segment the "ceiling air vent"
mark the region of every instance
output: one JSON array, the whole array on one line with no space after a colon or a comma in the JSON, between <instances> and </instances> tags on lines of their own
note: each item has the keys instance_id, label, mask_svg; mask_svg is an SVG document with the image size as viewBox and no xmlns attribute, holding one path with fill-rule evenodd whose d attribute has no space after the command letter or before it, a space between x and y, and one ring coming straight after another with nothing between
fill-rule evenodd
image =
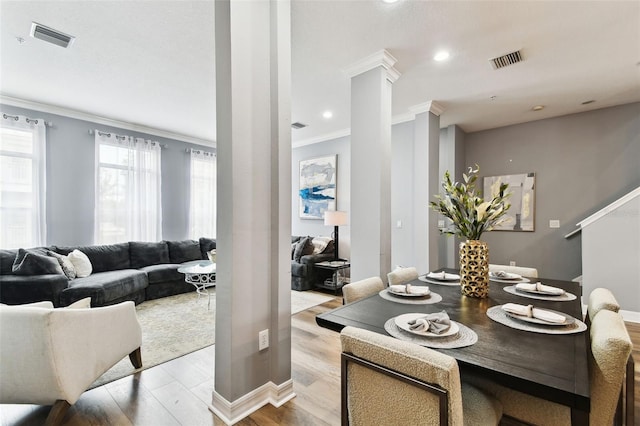
<instances>
[{"instance_id":1,"label":"ceiling air vent","mask_svg":"<svg viewBox=\"0 0 640 426\"><path fill-rule=\"evenodd\" d=\"M37 23L32 21L31 32L31 36L38 39L60 46L64 48L68 48L72 44L76 37L65 34L61 32Z\"/></svg>"},{"instance_id":2,"label":"ceiling air vent","mask_svg":"<svg viewBox=\"0 0 640 426\"><path fill-rule=\"evenodd\" d=\"M304 128L308 126L307 124L304 124L300 122L294 122L296 123L292 123L291 126L294 129L300 129Z\"/></svg>"},{"instance_id":3,"label":"ceiling air vent","mask_svg":"<svg viewBox=\"0 0 640 426\"><path fill-rule=\"evenodd\" d=\"M503 68L507 66L515 64L524 60L521 53L519 50L491 59L490 59L493 69L498 69Z\"/></svg>"}]
</instances>

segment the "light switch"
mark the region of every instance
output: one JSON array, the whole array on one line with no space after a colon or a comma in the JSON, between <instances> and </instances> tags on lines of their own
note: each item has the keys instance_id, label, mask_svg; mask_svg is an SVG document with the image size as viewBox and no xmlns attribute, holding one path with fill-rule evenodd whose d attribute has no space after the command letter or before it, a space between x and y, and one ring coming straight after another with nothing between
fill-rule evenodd
<instances>
[{"instance_id":1,"label":"light switch","mask_svg":"<svg viewBox=\"0 0 640 426\"><path fill-rule=\"evenodd\" d=\"M445 221L443 220L438 220L438 228L444 228L445 226Z\"/></svg>"},{"instance_id":2,"label":"light switch","mask_svg":"<svg viewBox=\"0 0 640 426\"><path fill-rule=\"evenodd\" d=\"M558 220L550 220L549 223L549 227L552 228L560 228L560 221Z\"/></svg>"},{"instance_id":3,"label":"light switch","mask_svg":"<svg viewBox=\"0 0 640 426\"><path fill-rule=\"evenodd\" d=\"M402 228L402 222L401 220L397 220L396 227L398 228Z\"/></svg>"}]
</instances>

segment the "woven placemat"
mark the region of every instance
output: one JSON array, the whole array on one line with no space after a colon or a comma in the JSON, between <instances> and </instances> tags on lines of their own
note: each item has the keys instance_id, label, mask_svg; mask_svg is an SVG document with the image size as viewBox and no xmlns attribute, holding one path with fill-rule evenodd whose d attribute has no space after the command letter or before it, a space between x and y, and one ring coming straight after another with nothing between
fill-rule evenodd
<instances>
[{"instance_id":1,"label":"woven placemat","mask_svg":"<svg viewBox=\"0 0 640 426\"><path fill-rule=\"evenodd\" d=\"M580 333L588 329L587 328L586 324L576 318L574 323L568 325L562 326L549 325L549 326L525 322L514 319L507 315L505 311L502 309L502 305L490 307L487 311L487 316L491 319L508 327L520 330L544 334L569 334Z\"/></svg>"},{"instance_id":2,"label":"woven placemat","mask_svg":"<svg viewBox=\"0 0 640 426\"><path fill-rule=\"evenodd\" d=\"M420 281L432 284L447 286L460 286L460 281L442 281L431 279L423 275L418 278Z\"/></svg>"},{"instance_id":3,"label":"woven placemat","mask_svg":"<svg viewBox=\"0 0 640 426\"><path fill-rule=\"evenodd\" d=\"M530 279L522 277L521 279L515 280L509 280L492 277L490 275L490 281L509 284L526 283L530 282Z\"/></svg>"},{"instance_id":4,"label":"woven placemat","mask_svg":"<svg viewBox=\"0 0 640 426\"><path fill-rule=\"evenodd\" d=\"M396 296L388 292L388 290L384 289L379 292L380 297L384 299L389 300L393 302L404 304L419 305L434 304L442 301L442 297L438 294L433 292L430 293L429 297L410 297Z\"/></svg>"},{"instance_id":5,"label":"woven placemat","mask_svg":"<svg viewBox=\"0 0 640 426\"><path fill-rule=\"evenodd\" d=\"M430 338L414 334L401 329L395 324L395 318L391 318L385 322L384 328L391 336L401 340L408 341L425 347L443 349L452 349L465 347L473 345L478 341L478 337L476 333L468 327L458 322L454 322L459 326L458 334L452 336L439 338Z\"/></svg>"},{"instance_id":6,"label":"woven placemat","mask_svg":"<svg viewBox=\"0 0 640 426\"><path fill-rule=\"evenodd\" d=\"M555 296L549 295L536 294L522 291L518 291L515 286L508 286L503 288L508 293L527 298L542 300L555 301L569 301L574 300L577 298L574 294L566 292L564 294Z\"/></svg>"}]
</instances>

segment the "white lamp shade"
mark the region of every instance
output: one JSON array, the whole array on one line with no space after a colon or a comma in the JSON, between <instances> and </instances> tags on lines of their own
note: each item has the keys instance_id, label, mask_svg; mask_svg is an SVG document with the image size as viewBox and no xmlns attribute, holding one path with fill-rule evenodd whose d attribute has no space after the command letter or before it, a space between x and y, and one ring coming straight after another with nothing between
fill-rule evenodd
<instances>
[{"instance_id":1,"label":"white lamp shade","mask_svg":"<svg viewBox=\"0 0 640 426\"><path fill-rule=\"evenodd\" d=\"M339 226L347 224L347 212L341 211L325 211L324 216L324 225L329 226Z\"/></svg>"}]
</instances>

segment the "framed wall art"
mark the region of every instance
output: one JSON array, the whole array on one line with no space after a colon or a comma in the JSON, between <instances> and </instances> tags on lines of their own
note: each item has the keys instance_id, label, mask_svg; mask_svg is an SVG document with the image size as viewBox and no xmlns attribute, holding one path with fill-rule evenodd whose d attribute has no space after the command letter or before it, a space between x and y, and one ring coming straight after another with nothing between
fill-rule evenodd
<instances>
[{"instance_id":1,"label":"framed wall art","mask_svg":"<svg viewBox=\"0 0 640 426\"><path fill-rule=\"evenodd\" d=\"M529 173L508 175L484 177L484 199L487 201L492 199L499 190L500 185L506 182L509 186L507 190L511 195L508 200L511 206L504 217L508 219L496 227L492 230L517 231L534 231L535 195L535 173Z\"/></svg>"},{"instance_id":2,"label":"framed wall art","mask_svg":"<svg viewBox=\"0 0 640 426\"><path fill-rule=\"evenodd\" d=\"M303 219L322 219L326 210L336 210L336 196L337 176L336 171L337 159L337 155L329 155L300 161L299 174L299 217Z\"/></svg>"}]
</instances>

